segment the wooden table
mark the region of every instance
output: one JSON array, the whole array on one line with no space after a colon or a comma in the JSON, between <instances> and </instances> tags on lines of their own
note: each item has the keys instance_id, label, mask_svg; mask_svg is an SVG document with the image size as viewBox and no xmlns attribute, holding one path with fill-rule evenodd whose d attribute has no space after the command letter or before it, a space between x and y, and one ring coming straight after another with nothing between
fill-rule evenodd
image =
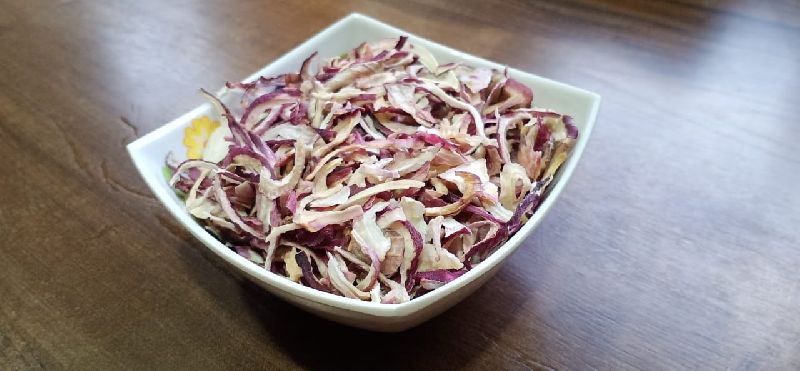
<instances>
[{"instance_id":1,"label":"wooden table","mask_svg":"<svg viewBox=\"0 0 800 371\"><path fill-rule=\"evenodd\" d=\"M483 1L455 3L410 1L356 2L46 1L2 1L0 7L0 327L0 369L432 368L544 369L800 369L800 83L800 2L572 1L563 2ZM550 215L498 275L472 297L427 324L401 334L378 334L349 329L303 313L233 274L175 222L149 192L127 156L124 145L202 102L197 87L218 88L224 81L242 78L351 11L359 11L458 49L601 93L603 101L596 131L571 182Z\"/></svg>"}]
</instances>

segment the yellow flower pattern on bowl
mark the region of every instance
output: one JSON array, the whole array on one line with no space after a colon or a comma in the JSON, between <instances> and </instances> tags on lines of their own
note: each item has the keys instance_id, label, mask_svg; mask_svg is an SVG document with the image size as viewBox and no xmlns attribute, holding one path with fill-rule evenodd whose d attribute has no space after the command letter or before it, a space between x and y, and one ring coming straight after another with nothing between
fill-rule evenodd
<instances>
[{"instance_id":1,"label":"yellow flower pattern on bowl","mask_svg":"<svg viewBox=\"0 0 800 371\"><path fill-rule=\"evenodd\" d=\"M220 126L219 122L211 119L207 116L202 116L192 120L190 126L185 128L183 143L186 148L186 155L187 159L199 159L203 157L203 151L208 141L211 134Z\"/></svg>"}]
</instances>

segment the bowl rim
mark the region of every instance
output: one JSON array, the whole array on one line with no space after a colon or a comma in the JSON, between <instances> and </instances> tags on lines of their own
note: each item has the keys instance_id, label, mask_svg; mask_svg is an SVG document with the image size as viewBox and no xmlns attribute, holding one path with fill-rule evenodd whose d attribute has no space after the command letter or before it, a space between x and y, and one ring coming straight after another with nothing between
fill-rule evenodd
<instances>
[{"instance_id":1,"label":"bowl rim","mask_svg":"<svg viewBox=\"0 0 800 371\"><path fill-rule=\"evenodd\" d=\"M582 155L595 124L601 98L596 93L526 72L457 50L390 25L359 13L350 13L277 58L243 80L250 81L257 79L264 69L290 58L316 41L323 39L352 22L365 22L371 26L383 28L393 33L409 36L410 40L423 44L427 47L443 50L461 59L472 60L493 68L508 68L509 75L524 75L587 96L591 104L589 114L572 154L560 171L560 175L535 214L510 238L484 260L456 279L420 297L398 304L388 304L357 300L317 290L289 280L253 263L230 249L205 229L182 208L176 205L168 192L173 191L158 182L164 178L151 176L145 169L148 165L143 155L151 143L181 127L193 118L209 110L210 104L206 102L127 145L127 149L138 171L151 190L172 215L177 220L199 240L224 260L249 276L285 293L305 299L324 306L353 311L378 317L396 317L409 315L431 305L461 288L486 273L512 253L543 219L568 182Z\"/></svg>"}]
</instances>

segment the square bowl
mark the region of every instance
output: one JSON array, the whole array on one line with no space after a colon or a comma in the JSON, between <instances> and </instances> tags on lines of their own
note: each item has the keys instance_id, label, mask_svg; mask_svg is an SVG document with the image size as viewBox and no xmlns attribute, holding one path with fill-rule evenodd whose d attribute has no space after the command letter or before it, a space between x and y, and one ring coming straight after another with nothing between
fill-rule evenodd
<instances>
[{"instance_id":1,"label":"square bowl","mask_svg":"<svg viewBox=\"0 0 800 371\"><path fill-rule=\"evenodd\" d=\"M163 177L164 158L168 152L181 153L183 129L196 117L217 114L208 103L198 107L128 145L128 150L136 167L147 184L162 203L179 222L207 247L237 270L273 294L301 308L319 316L348 325L375 331L401 331L417 325L444 311L466 297L491 277L537 226L550 209L564 188L583 152L594 125L600 100L597 94L517 70L509 67L508 75L533 88L535 95L535 105L552 109L572 116L580 134L573 151L554 181L550 192L537 211L519 231L485 260L457 279L429 293L401 304L385 304L360 301L312 289L270 272L242 257L227 247L206 230L185 211L184 204L176 195ZM410 41L425 47L442 63L460 61L471 65L500 69L504 66L438 44L360 14L353 13L338 21L249 77L244 81L251 81L263 75L267 76L297 71L305 58L316 50L322 58L332 57L352 49L362 42L407 35Z\"/></svg>"}]
</instances>

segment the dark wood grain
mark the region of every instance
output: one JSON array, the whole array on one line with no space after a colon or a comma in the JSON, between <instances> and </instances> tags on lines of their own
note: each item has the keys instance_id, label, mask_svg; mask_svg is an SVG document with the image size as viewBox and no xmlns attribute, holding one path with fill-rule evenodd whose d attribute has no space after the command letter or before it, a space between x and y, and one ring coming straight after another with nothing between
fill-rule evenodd
<instances>
[{"instance_id":1,"label":"dark wood grain","mask_svg":"<svg viewBox=\"0 0 800 371\"><path fill-rule=\"evenodd\" d=\"M408 1L356 2L45 1L0 1L0 347L0 369L430 368L541 369L717 369L721 370L800 369L800 153L800 4L796 1L591 1L537 2L488 0L465 3ZM472 297L429 323L401 334L374 334L339 326L300 312L232 273L169 217L140 180L123 146L200 103L197 87L214 88L247 75L350 11L359 11L458 49L601 93L603 101L596 131L571 182L550 215L498 275Z\"/></svg>"}]
</instances>

